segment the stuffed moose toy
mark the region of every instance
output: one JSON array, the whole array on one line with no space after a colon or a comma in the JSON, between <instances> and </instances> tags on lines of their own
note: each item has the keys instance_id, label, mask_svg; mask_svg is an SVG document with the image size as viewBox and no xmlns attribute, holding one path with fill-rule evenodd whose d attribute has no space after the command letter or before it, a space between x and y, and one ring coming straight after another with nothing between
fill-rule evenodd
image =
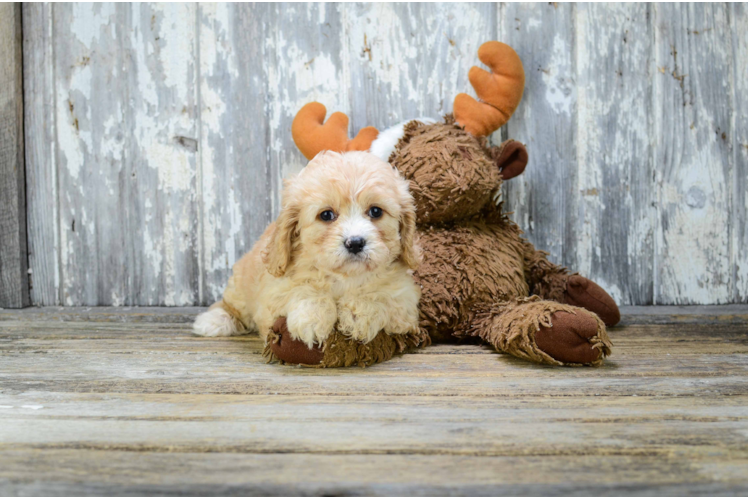
<instances>
[{"instance_id":1,"label":"stuffed moose toy","mask_svg":"<svg viewBox=\"0 0 748 500\"><path fill-rule=\"evenodd\" d=\"M423 253L423 261L413 274L422 291L420 303L420 334L388 335L383 332L365 345L335 331L324 344L310 348L289 336L284 317L276 321L264 352L267 358L288 363L328 367L357 365L365 366L390 359L393 355L438 341L473 338L491 345L498 351L538 363L557 365L600 365L612 347L605 328L619 323L620 313L614 300L597 284L552 263L522 236L522 230L502 212L502 205L496 201L502 183L523 173L529 157L523 145L511 139L498 146L490 146L486 137L506 123L521 101L525 79L522 64L513 48L496 41L484 43L478 51L479 58L492 72L473 67L468 75L480 102L463 93L454 100L453 113L440 120L412 120L379 133L374 127L364 127L352 141L347 136L348 116L335 112L325 124L326 109L321 103L309 103L299 111L292 125L293 138L303 154L310 159L323 150L341 151L366 150L389 162L408 180L416 205L417 237Z\"/></svg>"}]
</instances>

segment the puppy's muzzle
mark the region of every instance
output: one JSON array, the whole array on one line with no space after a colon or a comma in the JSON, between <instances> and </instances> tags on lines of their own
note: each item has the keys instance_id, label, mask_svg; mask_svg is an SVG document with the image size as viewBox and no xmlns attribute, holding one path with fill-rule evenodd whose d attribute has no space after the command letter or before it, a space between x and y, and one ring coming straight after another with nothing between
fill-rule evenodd
<instances>
[{"instance_id":1,"label":"puppy's muzzle","mask_svg":"<svg viewBox=\"0 0 748 500\"><path fill-rule=\"evenodd\" d=\"M348 252L352 254L357 254L361 252L365 248L366 244L366 240L363 237L358 236L350 237L343 243Z\"/></svg>"}]
</instances>

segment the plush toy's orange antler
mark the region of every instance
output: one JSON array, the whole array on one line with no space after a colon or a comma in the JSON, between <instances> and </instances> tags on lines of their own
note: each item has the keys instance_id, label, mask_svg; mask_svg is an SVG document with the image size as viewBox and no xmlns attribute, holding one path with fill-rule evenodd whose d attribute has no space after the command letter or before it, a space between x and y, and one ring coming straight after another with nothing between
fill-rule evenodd
<instances>
[{"instance_id":1,"label":"plush toy's orange antler","mask_svg":"<svg viewBox=\"0 0 748 500\"><path fill-rule=\"evenodd\" d=\"M305 105L296 115L292 124L292 136L298 148L307 159L311 159L321 151L326 150L339 152L355 150L360 151L367 151L378 134L378 130L373 127L366 127L360 130L358 134L353 140L349 140L347 133L349 119L345 114L338 112L333 113L325 124L324 120L326 115L326 107L319 102L312 102Z\"/></svg>"},{"instance_id":2,"label":"plush toy's orange antler","mask_svg":"<svg viewBox=\"0 0 748 500\"><path fill-rule=\"evenodd\" d=\"M479 98L480 102L465 94L459 94L454 101L453 110L456 121L475 136L488 136L507 122L517 107L522 98L525 79L524 71L520 58L510 46L496 41L483 43L478 51L478 58L491 69L491 73L475 66L469 71L469 79Z\"/></svg>"}]
</instances>

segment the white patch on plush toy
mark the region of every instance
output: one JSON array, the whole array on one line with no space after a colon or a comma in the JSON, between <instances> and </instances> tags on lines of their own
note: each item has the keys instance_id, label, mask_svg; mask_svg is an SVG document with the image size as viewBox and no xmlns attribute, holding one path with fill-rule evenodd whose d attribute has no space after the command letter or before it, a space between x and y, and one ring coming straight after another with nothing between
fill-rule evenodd
<instances>
[{"instance_id":1,"label":"white patch on plush toy","mask_svg":"<svg viewBox=\"0 0 748 500\"><path fill-rule=\"evenodd\" d=\"M412 120L408 120L391 127L379 133L377 137L372 143L369 151L384 161L388 161L389 157L394 151L397 144L404 134L404 126ZM435 119L422 117L415 119L425 124L433 124L437 122Z\"/></svg>"}]
</instances>

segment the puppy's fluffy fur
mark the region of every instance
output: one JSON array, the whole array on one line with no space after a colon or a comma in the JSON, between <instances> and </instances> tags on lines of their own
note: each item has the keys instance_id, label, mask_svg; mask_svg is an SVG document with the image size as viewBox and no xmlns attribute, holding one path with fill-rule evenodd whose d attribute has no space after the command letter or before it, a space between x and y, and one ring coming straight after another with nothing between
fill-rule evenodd
<instances>
[{"instance_id":1,"label":"puppy's fluffy fur","mask_svg":"<svg viewBox=\"0 0 748 500\"><path fill-rule=\"evenodd\" d=\"M285 182L281 214L275 223L271 224L249 253L237 262L222 299L197 318L193 327L195 333L205 336L226 336L257 331L265 340L277 317L285 316L291 336L310 346L323 343L335 327L357 340L368 342L382 330L392 335L417 332L420 290L413 281L412 272L420 260L420 253L415 241L415 207L406 182L390 165L371 154L363 152L334 153L324 152L318 155L295 177ZM353 253L345 247L355 238L363 238L366 243L361 252Z\"/></svg>"}]
</instances>

